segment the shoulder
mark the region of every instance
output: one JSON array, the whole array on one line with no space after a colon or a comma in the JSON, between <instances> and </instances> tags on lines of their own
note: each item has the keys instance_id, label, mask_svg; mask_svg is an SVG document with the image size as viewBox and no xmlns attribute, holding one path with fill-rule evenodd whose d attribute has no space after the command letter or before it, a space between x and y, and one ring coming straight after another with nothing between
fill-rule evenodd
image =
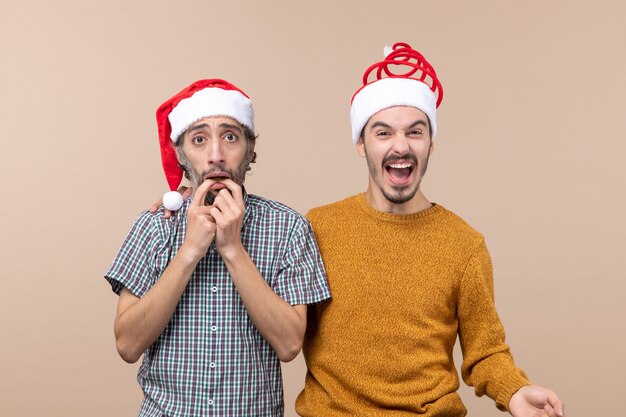
<instances>
[{"instance_id":1,"label":"shoulder","mask_svg":"<svg viewBox=\"0 0 626 417\"><path fill-rule=\"evenodd\" d=\"M169 235L174 230L185 225L187 209L189 205L189 201L186 201L181 209L171 214L170 218L165 218L164 207L162 206L155 212L144 211L139 214L134 221L132 229L134 233L140 233L148 235L154 238L164 238Z\"/></svg>"},{"instance_id":2,"label":"shoulder","mask_svg":"<svg viewBox=\"0 0 626 417\"><path fill-rule=\"evenodd\" d=\"M358 194L329 204L320 206L313 208L307 213L306 218L314 225L320 225L325 222L334 222L338 221L340 222L344 221L346 216L352 217L357 206L357 202Z\"/></svg>"},{"instance_id":3,"label":"shoulder","mask_svg":"<svg viewBox=\"0 0 626 417\"><path fill-rule=\"evenodd\" d=\"M471 235L480 235L480 233L475 229L465 220L457 214L438 204L441 210L442 215L441 217L442 221L446 222L449 226L454 228L458 232Z\"/></svg>"},{"instance_id":4,"label":"shoulder","mask_svg":"<svg viewBox=\"0 0 626 417\"><path fill-rule=\"evenodd\" d=\"M145 231L149 231L160 228L166 225L166 219L162 216L164 216L163 207L157 211L153 213L148 211L144 211L139 214L135 219L133 226L134 229Z\"/></svg>"},{"instance_id":5,"label":"shoulder","mask_svg":"<svg viewBox=\"0 0 626 417\"><path fill-rule=\"evenodd\" d=\"M248 197L248 207L252 212L260 214L282 216L289 218L300 219L305 219L302 215L290 207L280 202L262 197L257 195L249 194Z\"/></svg>"},{"instance_id":6,"label":"shoulder","mask_svg":"<svg viewBox=\"0 0 626 417\"><path fill-rule=\"evenodd\" d=\"M453 239L459 247L460 250L462 246L465 250L473 251L478 247L484 245L484 236L461 217L453 212L440 205L440 216L437 216L436 222L439 223L437 228L441 233L455 238Z\"/></svg>"},{"instance_id":7,"label":"shoulder","mask_svg":"<svg viewBox=\"0 0 626 417\"><path fill-rule=\"evenodd\" d=\"M250 216L256 220L285 227L309 227L309 222L305 217L294 209L280 202L262 197L257 195L248 194L247 210L250 212Z\"/></svg>"}]
</instances>

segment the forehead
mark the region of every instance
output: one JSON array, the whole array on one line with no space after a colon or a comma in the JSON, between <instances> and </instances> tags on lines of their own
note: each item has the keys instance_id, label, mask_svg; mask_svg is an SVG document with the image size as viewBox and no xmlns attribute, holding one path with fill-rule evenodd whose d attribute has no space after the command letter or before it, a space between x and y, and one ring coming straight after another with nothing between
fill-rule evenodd
<instances>
[{"instance_id":1,"label":"forehead","mask_svg":"<svg viewBox=\"0 0 626 417\"><path fill-rule=\"evenodd\" d=\"M239 122L232 118L227 116L207 116L209 117L204 117L198 120L189 126L185 133L189 132L193 130L205 129L226 128L237 128L243 132L243 126Z\"/></svg>"},{"instance_id":2,"label":"forehead","mask_svg":"<svg viewBox=\"0 0 626 417\"><path fill-rule=\"evenodd\" d=\"M412 124L419 121L424 121L428 126L428 118L424 112L412 106L396 106L384 109L374 114L368 121L367 125L371 126L374 122L381 122L391 126L408 124Z\"/></svg>"}]
</instances>

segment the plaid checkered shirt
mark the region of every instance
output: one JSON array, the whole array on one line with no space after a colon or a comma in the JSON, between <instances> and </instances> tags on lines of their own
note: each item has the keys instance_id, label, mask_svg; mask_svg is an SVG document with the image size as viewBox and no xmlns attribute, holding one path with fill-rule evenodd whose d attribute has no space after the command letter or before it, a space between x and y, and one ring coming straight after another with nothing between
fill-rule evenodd
<instances>
[{"instance_id":1,"label":"plaid checkered shirt","mask_svg":"<svg viewBox=\"0 0 626 417\"><path fill-rule=\"evenodd\" d=\"M284 406L280 361L274 351L257 330L240 298L223 261L212 243L206 255L198 264L169 323L160 336L144 353L137 380L145 394L138 416L283 416ZM277 202L244 193L245 211L241 235L242 242L256 266L270 287L291 305L315 303L330 298L324 269L311 227L307 220L295 211ZM144 212L138 217L105 277L118 295L124 286L137 297L142 297L160 277L183 243L185 237L187 212L191 199L170 219L163 218L163 208L156 213Z\"/></svg>"}]
</instances>

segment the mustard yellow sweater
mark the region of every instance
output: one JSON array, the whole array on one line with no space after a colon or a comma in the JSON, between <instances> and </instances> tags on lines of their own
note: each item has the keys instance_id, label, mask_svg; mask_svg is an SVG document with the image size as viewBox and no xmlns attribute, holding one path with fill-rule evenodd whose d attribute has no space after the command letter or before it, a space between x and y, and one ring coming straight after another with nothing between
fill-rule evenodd
<instances>
[{"instance_id":1,"label":"mustard yellow sweater","mask_svg":"<svg viewBox=\"0 0 626 417\"><path fill-rule=\"evenodd\" d=\"M466 410L457 393L459 381L453 360L453 348L458 333L463 352L462 377L467 384L474 386L477 395L485 394L495 400L498 408L505 410L513 393L528 382L524 372L515 366L504 336L504 331L494 305L491 261L482 236L457 216L439 205L412 215L395 215L376 211L367 204L363 193L336 203L311 210L307 216L312 223L325 265L332 296L332 301L310 307L309 321L303 350L308 367L305 388L296 401L297 412L303 416L406 416L418 414L425 416L465 416Z\"/></svg>"}]
</instances>

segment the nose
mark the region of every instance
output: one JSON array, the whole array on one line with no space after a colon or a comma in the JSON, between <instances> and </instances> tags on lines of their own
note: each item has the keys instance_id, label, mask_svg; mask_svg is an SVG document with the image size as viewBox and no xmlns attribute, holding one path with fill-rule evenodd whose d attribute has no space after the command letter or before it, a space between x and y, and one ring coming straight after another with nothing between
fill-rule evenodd
<instances>
[{"instance_id":1,"label":"nose","mask_svg":"<svg viewBox=\"0 0 626 417\"><path fill-rule=\"evenodd\" d=\"M404 133L399 133L395 135L394 134L392 145L392 151L398 154L404 154L408 152L409 150L409 146L408 139Z\"/></svg>"},{"instance_id":2,"label":"nose","mask_svg":"<svg viewBox=\"0 0 626 417\"><path fill-rule=\"evenodd\" d=\"M221 163L224 161L224 153L222 147L222 141L218 138L213 138L210 143L210 145L208 148L208 161L210 164Z\"/></svg>"}]
</instances>

